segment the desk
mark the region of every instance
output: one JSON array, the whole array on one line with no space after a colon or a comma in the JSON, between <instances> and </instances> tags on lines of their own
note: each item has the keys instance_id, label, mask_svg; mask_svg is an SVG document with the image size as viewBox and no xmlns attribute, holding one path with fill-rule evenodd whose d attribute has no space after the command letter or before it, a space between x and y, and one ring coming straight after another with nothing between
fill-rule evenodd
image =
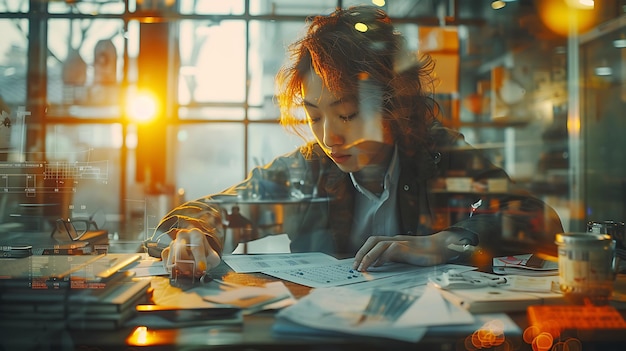
<instances>
[{"instance_id":1,"label":"desk","mask_svg":"<svg viewBox=\"0 0 626 351\"><path fill-rule=\"evenodd\" d=\"M280 336L272 333L275 312L265 311L244 317L244 326L230 327L222 327L208 326L157 331L131 337L135 328L125 328L114 331L96 331L90 332L61 329L45 331L13 330L9 328L0 331L0 350L159 350L201 350L205 349L220 350L400 350L440 350L444 351L463 350L479 350L466 343L473 333L465 331L460 331L434 335L429 333L417 344L378 338L355 336L325 337ZM626 342L626 335L596 335L586 335L583 350L622 350ZM243 274L227 272L223 276L227 281L248 284L258 284L277 280L262 274ZM521 335L506 335L506 349L503 345L497 349L508 350L532 350L532 346L525 342ZM309 288L288 282L284 282L296 298L308 294ZM524 312L508 314L523 330L528 326ZM626 276L621 275L616 282L616 289L626 293Z\"/></svg>"}]
</instances>

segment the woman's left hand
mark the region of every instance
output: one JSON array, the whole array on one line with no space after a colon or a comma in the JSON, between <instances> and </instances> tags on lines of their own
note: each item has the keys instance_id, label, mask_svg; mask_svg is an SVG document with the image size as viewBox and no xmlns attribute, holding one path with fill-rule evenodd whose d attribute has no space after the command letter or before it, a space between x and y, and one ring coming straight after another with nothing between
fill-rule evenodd
<instances>
[{"instance_id":1,"label":"woman's left hand","mask_svg":"<svg viewBox=\"0 0 626 351\"><path fill-rule=\"evenodd\" d=\"M421 266L430 266L445 263L448 259L449 250L445 246L447 236L445 232L440 232L435 234L426 236L398 235L392 237L386 236L370 236L356 254L353 269L360 271L365 271L370 267L380 266L388 262L401 262Z\"/></svg>"}]
</instances>

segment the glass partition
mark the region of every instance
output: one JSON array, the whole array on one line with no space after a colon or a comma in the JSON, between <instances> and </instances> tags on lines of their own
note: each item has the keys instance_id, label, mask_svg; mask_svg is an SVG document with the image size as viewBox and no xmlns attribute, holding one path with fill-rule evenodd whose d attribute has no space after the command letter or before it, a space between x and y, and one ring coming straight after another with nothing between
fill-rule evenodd
<instances>
[{"instance_id":1,"label":"glass partition","mask_svg":"<svg viewBox=\"0 0 626 351\"><path fill-rule=\"evenodd\" d=\"M626 109L626 20L623 16L622 19L612 20L605 25L581 37L580 52L581 78L584 83L581 88L581 132L584 142L584 188L585 218L589 221L603 221L607 220L622 221L626 218L626 166L622 149L626 151L626 140L623 136L626 126L626 120L623 113Z\"/></svg>"},{"instance_id":2,"label":"glass partition","mask_svg":"<svg viewBox=\"0 0 626 351\"><path fill-rule=\"evenodd\" d=\"M300 145L302 140L281 130L275 98L274 77L286 59L287 45L304 33L306 17L361 3L357 1L241 0L141 0L45 1L0 1L0 110L0 162L38 161L42 163L107 162L96 165L107 177L97 187L110 198L102 203L121 240L130 240L149 230L157 215L176 202L220 191L244 178L252 168ZM534 193L556 209L566 226L572 221L624 219L624 172L619 152L623 147L619 135L624 99L624 9L617 0L597 2L594 10L577 10L582 17L580 52L572 52L567 32L566 7L554 9L545 2L506 1L504 8L494 9L490 0L462 2L404 0L380 2L407 40L407 45L415 54L428 53L435 58L437 76L441 81L432 95L441 103L444 125L460 130L474 147L484 151L493 163L504 168L519 186ZM571 156L584 151L584 184L572 183ZM571 116L580 102L581 151L571 145ZM62 203L63 210L82 208L85 213L96 210L81 188L75 195L76 204ZM574 207L570 189L585 189L583 210ZM581 68L579 82L569 62L580 54ZM143 87L158 91L155 97L140 96ZM581 96L570 96L569 85L581 88ZM152 114L154 121L139 120ZM160 204L153 211L147 204Z\"/></svg>"}]
</instances>

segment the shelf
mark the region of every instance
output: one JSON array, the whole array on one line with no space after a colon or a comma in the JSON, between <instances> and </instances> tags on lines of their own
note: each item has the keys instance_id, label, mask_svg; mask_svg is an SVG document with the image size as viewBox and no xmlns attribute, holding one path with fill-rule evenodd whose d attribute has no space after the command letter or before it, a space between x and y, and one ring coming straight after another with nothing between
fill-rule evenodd
<instances>
[{"instance_id":1,"label":"shelf","mask_svg":"<svg viewBox=\"0 0 626 351\"><path fill-rule=\"evenodd\" d=\"M501 117L488 122L460 122L459 125L461 127L488 128L499 128L518 127L522 127L527 125L533 121L531 119L509 118L505 117Z\"/></svg>"}]
</instances>

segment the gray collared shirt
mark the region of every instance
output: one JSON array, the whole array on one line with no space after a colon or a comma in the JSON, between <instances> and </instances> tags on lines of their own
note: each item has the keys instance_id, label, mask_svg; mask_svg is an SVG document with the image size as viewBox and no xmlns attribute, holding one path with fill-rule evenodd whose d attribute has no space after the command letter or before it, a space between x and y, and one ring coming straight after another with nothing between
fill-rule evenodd
<instances>
[{"instance_id":1,"label":"gray collared shirt","mask_svg":"<svg viewBox=\"0 0 626 351\"><path fill-rule=\"evenodd\" d=\"M398 151L397 146L395 146L391 161L384 177L383 186L383 192L378 196L360 185L352 173L350 173L350 177L354 186L357 190L355 198L355 209L353 218L350 247L355 253L361 247L368 237L373 235L380 236L393 236L399 234L399 224L397 206L397 190L400 168L398 157Z\"/></svg>"}]
</instances>

